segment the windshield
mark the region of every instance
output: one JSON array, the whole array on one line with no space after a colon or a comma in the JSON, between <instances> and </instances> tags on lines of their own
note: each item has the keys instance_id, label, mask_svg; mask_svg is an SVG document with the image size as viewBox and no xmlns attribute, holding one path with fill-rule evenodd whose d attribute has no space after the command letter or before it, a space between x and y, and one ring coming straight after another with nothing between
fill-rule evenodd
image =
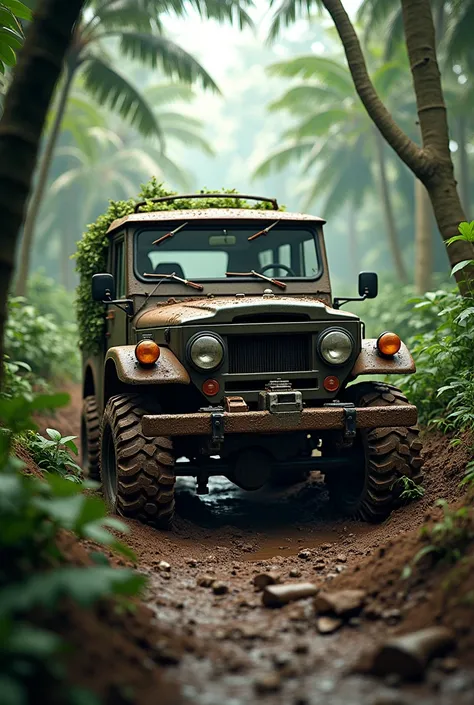
<instances>
[{"instance_id":1,"label":"windshield","mask_svg":"<svg viewBox=\"0 0 474 705\"><path fill-rule=\"evenodd\" d=\"M261 235L250 242L248 238L273 224L262 221L246 225L240 224L224 226L210 223L198 224L182 222L157 228L143 230L137 233L135 244L135 269L138 276L149 281L150 275L173 274L189 280L226 279L235 274L251 274L252 270L276 278L317 278L321 272L315 231L306 227L278 223L265 235ZM170 236L170 227L175 233ZM176 230L180 225L184 225L180 230Z\"/></svg>"}]
</instances>

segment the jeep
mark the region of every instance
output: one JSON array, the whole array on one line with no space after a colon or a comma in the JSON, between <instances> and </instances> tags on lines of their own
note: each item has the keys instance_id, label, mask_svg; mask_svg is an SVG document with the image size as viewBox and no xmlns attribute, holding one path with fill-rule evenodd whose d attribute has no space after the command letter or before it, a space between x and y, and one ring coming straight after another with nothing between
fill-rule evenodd
<instances>
[{"instance_id":1,"label":"jeep","mask_svg":"<svg viewBox=\"0 0 474 705\"><path fill-rule=\"evenodd\" d=\"M408 349L395 333L383 330L377 339L366 339L364 325L358 316L340 309L343 304L377 296L377 274L368 272L359 274L359 297L340 299L332 296L321 217L280 211L275 200L237 195L235 197L269 202L274 210L221 208L140 212L144 204L138 203L134 213L113 222L107 233L110 239L108 271L92 276L92 297L105 305L106 330L101 353L84 359L82 442L84 464L90 477L101 479L104 496L111 510L165 529L172 525L176 476L195 476L198 493L207 493L209 476L223 475L244 490L257 490L268 482L300 482L316 469L324 475L330 498L339 513L377 522L385 519L402 501L406 483L422 483L422 446L416 425L417 410L395 386L375 381L355 381L364 376L414 373L415 366ZM180 198L204 198L201 193ZM152 200L171 201L175 196Z\"/></svg>"}]
</instances>

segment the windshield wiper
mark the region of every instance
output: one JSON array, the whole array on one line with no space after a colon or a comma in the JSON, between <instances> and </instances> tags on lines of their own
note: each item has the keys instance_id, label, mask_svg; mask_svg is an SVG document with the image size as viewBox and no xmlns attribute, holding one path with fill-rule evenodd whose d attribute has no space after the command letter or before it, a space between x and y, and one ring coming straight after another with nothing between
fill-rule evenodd
<instances>
[{"instance_id":1,"label":"windshield wiper","mask_svg":"<svg viewBox=\"0 0 474 705\"><path fill-rule=\"evenodd\" d=\"M280 221L276 221L276 222L270 225L264 229L260 231L249 237L248 236L248 241L251 241L261 236L266 236L274 227L278 225Z\"/></svg>"},{"instance_id":2,"label":"windshield wiper","mask_svg":"<svg viewBox=\"0 0 474 705\"><path fill-rule=\"evenodd\" d=\"M174 273L170 274L154 273L144 273L143 275L144 277L163 278L172 279L180 282L188 286L201 291L204 289L203 285L185 279L178 276Z\"/></svg>"},{"instance_id":3,"label":"windshield wiper","mask_svg":"<svg viewBox=\"0 0 474 705\"><path fill-rule=\"evenodd\" d=\"M174 237L175 234L184 228L188 225L188 222L187 222L183 224L174 229L175 230L170 231L163 236L153 242L152 244L157 246L167 239L170 238Z\"/></svg>"},{"instance_id":4,"label":"windshield wiper","mask_svg":"<svg viewBox=\"0 0 474 705\"><path fill-rule=\"evenodd\" d=\"M230 272L226 272L226 276L238 276L245 277L254 276L260 278L277 286L283 289L286 289L286 284L276 279L268 277L254 270L250 270L252 271L244 273Z\"/></svg>"}]
</instances>

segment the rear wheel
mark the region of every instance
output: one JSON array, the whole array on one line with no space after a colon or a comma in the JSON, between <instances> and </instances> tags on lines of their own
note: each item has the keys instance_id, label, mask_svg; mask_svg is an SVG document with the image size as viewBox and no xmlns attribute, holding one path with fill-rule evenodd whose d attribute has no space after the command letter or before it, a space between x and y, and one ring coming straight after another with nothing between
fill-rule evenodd
<instances>
[{"instance_id":1,"label":"rear wheel","mask_svg":"<svg viewBox=\"0 0 474 705\"><path fill-rule=\"evenodd\" d=\"M335 470L328 474L326 479L331 499L337 510L345 515L353 515L370 522L380 522L387 518L393 509L399 506L403 502L402 493L406 486L413 490L415 485L419 486L423 482L422 463L422 443L419 437L419 428L415 427L402 427L376 428L358 431L356 440L352 448L330 448L328 454L346 456L350 462L343 469ZM354 385L346 390L343 401L352 402L358 407L377 406L394 406L407 404L408 400L399 389L391 385L369 382Z\"/></svg>"},{"instance_id":2,"label":"rear wheel","mask_svg":"<svg viewBox=\"0 0 474 705\"><path fill-rule=\"evenodd\" d=\"M143 408L139 395L125 394L112 397L107 404L103 416L101 437L100 462L104 496L110 508L127 517L132 517L161 528L170 528L174 512L175 459L171 439L163 437L153 438L146 437L142 432L141 417L148 412Z\"/></svg>"},{"instance_id":3,"label":"rear wheel","mask_svg":"<svg viewBox=\"0 0 474 705\"><path fill-rule=\"evenodd\" d=\"M89 396L84 399L81 420L81 443L82 465L85 475L91 479L96 480L100 479L99 461L100 443L100 418L97 403L94 396Z\"/></svg>"}]
</instances>

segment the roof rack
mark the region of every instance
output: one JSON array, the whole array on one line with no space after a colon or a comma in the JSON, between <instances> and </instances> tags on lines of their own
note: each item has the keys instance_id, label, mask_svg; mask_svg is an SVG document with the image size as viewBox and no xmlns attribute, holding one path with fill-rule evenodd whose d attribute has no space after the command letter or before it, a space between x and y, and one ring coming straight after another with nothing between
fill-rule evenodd
<instances>
[{"instance_id":1,"label":"roof rack","mask_svg":"<svg viewBox=\"0 0 474 705\"><path fill-rule=\"evenodd\" d=\"M146 205L147 202L151 201L155 203L178 200L184 199L211 198L229 198L260 201L272 203L274 211L279 209L277 199L273 198L239 194L213 193L210 194L198 193L196 194L190 194L159 197L150 199L137 203L134 210L135 213L139 213L142 206Z\"/></svg>"}]
</instances>

